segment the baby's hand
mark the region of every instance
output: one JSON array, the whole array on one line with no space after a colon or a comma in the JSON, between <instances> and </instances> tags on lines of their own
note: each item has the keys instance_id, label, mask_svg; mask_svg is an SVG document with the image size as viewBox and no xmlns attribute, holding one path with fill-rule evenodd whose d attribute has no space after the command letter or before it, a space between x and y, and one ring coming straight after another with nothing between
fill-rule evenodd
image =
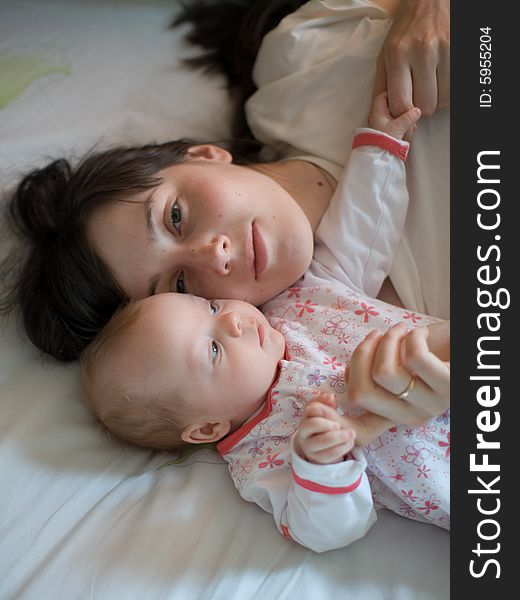
<instances>
[{"instance_id":1,"label":"baby's hand","mask_svg":"<svg viewBox=\"0 0 520 600\"><path fill-rule=\"evenodd\" d=\"M382 92L375 97L369 117L369 126L374 129L381 131L397 139L402 139L406 136L409 140L416 129L416 123L422 114L419 108L412 108L408 110L395 119L392 116L389 109L387 92Z\"/></svg>"},{"instance_id":2,"label":"baby's hand","mask_svg":"<svg viewBox=\"0 0 520 600\"><path fill-rule=\"evenodd\" d=\"M354 428L350 426L348 421L344 419L337 413L334 395L329 393L323 393L314 400L306 404L294 442L295 450L310 463L329 464L341 462L354 445L355 439L355 433Z\"/></svg>"}]
</instances>

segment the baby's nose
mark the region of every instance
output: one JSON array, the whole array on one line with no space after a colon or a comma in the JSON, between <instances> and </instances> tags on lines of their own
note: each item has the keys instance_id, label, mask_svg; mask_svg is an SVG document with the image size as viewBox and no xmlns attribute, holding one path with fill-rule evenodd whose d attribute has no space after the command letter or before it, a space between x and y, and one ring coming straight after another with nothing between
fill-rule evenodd
<instances>
[{"instance_id":1,"label":"baby's nose","mask_svg":"<svg viewBox=\"0 0 520 600\"><path fill-rule=\"evenodd\" d=\"M238 312L232 311L222 316L226 319L226 322L229 334L234 337L240 337L242 334L242 323L240 315Z\"/></svg>"}]
</instances>

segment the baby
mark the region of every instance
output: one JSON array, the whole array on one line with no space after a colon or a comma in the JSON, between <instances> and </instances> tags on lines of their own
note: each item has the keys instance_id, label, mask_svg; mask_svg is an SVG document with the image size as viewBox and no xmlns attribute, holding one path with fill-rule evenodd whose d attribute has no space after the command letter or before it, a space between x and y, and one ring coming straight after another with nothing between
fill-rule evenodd
<instances>
[{"instance_id":1,"label":"baby","mask_svg":"<svg viewBox=\"0 0 520 600\"><path fill-rule=\"evenodd\" d=\"M383 131L360 129L354 139L351 159L316 233L315 253L311 267L299 283L263 306L263 314L250 304L233 300L207 300L182 294L159 294L131 305L119 312L82 356L82 371L88 405L107 428L125 441L157 449L171 449L183 444L215 442L241 495L273 514L279 532L318 552L346 545L364 535L376 519L374 507L384 507L416 520L449 527L449 411L420 427L396 426L382 416L365 413L348 403L344 369L351 364L350 381L359 378L379 346L391 357L395 372L402 374L402 387L387 394L389 403L408 400L419 406L434 370L446 369L443 361L449 360L449 325L374 299L392 264L393 251L400 238L408 203L403 165L409 145L399 139L418 117L408 113L409 120L382 118ZM414 370L424 381L409 372L399 352L410 339L416 345ZM429 347L421 324L429 327Z\"/></svg>"},{"instance_id":2,"label":"baby","mask_svg":"<svg viewBox=\"0 0 520 600\"><path fill-rule=\"evenodd\" d=\"M384 418L368 413L357 416L360 411L348 404L343 368L354 347L369 349L377 339L376 331L357 344L373 326L379 327L390 313L398 324L385 335L400 339L409 334L404 324L407 311L377 302L370 305L373 323L365 325L352 296L331 294L327 307L317 302L320 291L292 290L294 306L314 310L318 334L314 348L308 319L296 316L290 322L274 301L268 305L269 318L279 329L273 328L265 316L251 304L232 300L209 301L189 295L160 294L135 303L119 312L81 358L87 401L93 412L108 429L123 440L154 449L173 449L185 444L216 442L218 451L228 463L232 477L242 496L272 513L281 533L319 552L344 545L364 535L375 520L374 501L404 516L448 527L449 415L415 429L406 426L396 427ZM436 350L444 360L450 336L437 331L445 325L440 322L428 327L439 341ZM278 330L296 326L286 337ZM427 317L415 314L415 321L425 321Z\"/></svg>"}]
</instances>

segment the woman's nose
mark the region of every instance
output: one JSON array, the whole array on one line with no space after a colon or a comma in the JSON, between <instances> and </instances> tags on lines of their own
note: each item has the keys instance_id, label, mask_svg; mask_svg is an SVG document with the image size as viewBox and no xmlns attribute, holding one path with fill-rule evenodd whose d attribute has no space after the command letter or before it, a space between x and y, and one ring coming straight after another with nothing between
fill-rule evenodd
<instances>
[{"instance_id":1,"label":"woman's nose","mask_svg":"<svg viewBox=\"0 0 520 600\"><path fill-rule=\"evenodd\" d=\"M202 244L198 247L191 248L192 259L198 262L198 266L207 267L213 270L220 275L225 275L230 272L231 260L231 244L229 238L224 235L219 235L206 244Z\"/></svg>"}]
</instances>

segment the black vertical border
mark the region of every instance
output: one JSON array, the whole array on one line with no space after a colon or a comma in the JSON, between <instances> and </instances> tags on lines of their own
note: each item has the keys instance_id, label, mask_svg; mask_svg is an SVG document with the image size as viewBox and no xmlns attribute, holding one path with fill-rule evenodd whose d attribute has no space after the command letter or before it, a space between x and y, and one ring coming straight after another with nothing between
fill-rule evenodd
<instances>
[{"instance_id":1,"label":"black vertical border","mask_svg":"<svg viewBox=\"0 0 520 600\"><path fill-rule=\"evenodd\" d=\"M506 598L518 596L515 574L520 571L520 565L515 564L519 516L512 514L516 499L513 487L518 478L516 471L520 453L515 442L520 439L520 430L516 406L519 400L520 374L520 327L513 317L517 305L514 285L520 270L516 265L520 252L520 211L516 181L520 166L515 159L520 152L516 141L520 127L520 93L514 90L519 87L520 30L511 4L477 0L470 2L451 0L451 256L452 386L452 522L451 545L451 598ZM483 409L476 400L476 392L485 382L470 381L470 376L483 373L477 370L477 339L483 335L498 335L499 363L501 401L492 411L500 412L500 427L492 434L484 434L487 439L501 442L500 450L489 451L489 461L500 465L500 473L476 473L470 471L470 454L475 451L480 458L482 451L476 450L477 416ZM500 165L500 184L490 186L500 193L500 226L492 232L480 229L477 224L477 196L483 185L477 183L477 156L480 151L500 150L500 157L492 159ZM494 251L487 262L493 269L500 267L501 277L496 286L484 286L477 281L477 269L485 263L477 259L477 245L486 248L495 243L500 247L500 261ZM477 300L478 286L496 291L500 286L510 291L511 298L510 308L479 308ZM480 36L484 27L491 27L491 86L480 82ZM491 334L477 328L477 315L492 310L500 314L500 331ZM477 531L479 521L492 517L500 524L500 535L493 541L480 540ZM479 475L487 481L500 474L499 494L468 495L468 490L481 487L476 480ZM500 510L493 516L482 515L476 506L480 496L484 507L496 506L496 498L500 498ZM491 107L480 107L480 95L491 88ZM479 556L474 551L480 541L481 548L492 551L500 544L500 551ZM471 576L469 566L472 559L476 561L474 571L484 574L479 578ZM497 560L500 565L500 577L496 578L498 570L495 564L484 566L488 558ZM486 535L493 535L493 525L487 525L480 530Z\"/></svg>"}]
</instances>

